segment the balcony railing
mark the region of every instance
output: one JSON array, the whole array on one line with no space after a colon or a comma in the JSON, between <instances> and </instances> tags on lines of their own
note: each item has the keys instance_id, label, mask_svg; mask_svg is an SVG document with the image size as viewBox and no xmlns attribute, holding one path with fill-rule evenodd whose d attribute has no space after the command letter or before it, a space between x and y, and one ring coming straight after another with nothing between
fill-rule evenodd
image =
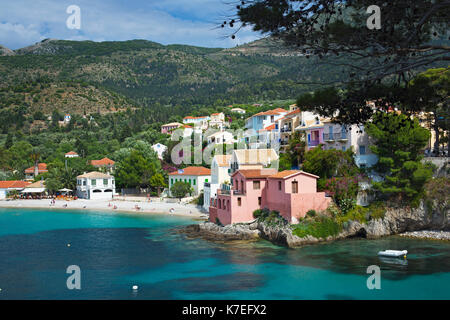
<instances>
[{"instance_id":1,"label":"balcony railing","mask_svg":"<svg viewBox=\"0 0 450 320\"><path fill-rule=\"evenodd\" d=\"M225 195L244 195L247 194L243 191L241 190L235 190L223 189L219 189L218 192L218 194Z\"/></svg>"},{"instance_id":2,"label":"balcony railing","mask_svg":"<svg viewBox=\"0 0 450 320\"><path fill-rule=\"evenodd\" d=\"M205 188L210 188L210 183L209 182L205 182L204 185Z\"/></svg>"},{"instance_id":3,"label":"balcony railing","mask_svg":"<svg viewBox=\"0 0 450 320\"><path fill-rule=\"evenodd\" d=\"M322 136L324 137L324 141L334 141L343 140L347 140L347 134L345 133L336 133L332 134L326 133Z\"/></svg>"}]
</instances>

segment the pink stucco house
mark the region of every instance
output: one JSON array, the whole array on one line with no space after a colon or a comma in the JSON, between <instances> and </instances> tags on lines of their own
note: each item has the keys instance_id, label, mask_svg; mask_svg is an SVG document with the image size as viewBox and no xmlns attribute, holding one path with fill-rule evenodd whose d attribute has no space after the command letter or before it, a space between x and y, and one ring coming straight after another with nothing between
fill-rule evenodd
<instances>
[{"instance_id":1,"label":"pink stucco house","mask_svg":"<svg viewBox=\"0 0 450 320\"><path fill-rule=\"evenodd\" d=\"M298 218L305 216L306 212L311 209L318 210L325 210L331 202L331 198L326 197L324 192L317 192L316 184L318 176L298 170L290 170L279 172L274 169L254 169L250 170L240 170L234 173L231 178L233 186L228 189L224 185L217 193L217 197L211 199L211 204L209 210L210 215L209 220L214 223L218 220L224 225L241 222L247 222L253 220L253 211L262 208L279 211L282 216L288 221L292 223L298 222Z\"/></svg>"},{"instance_id":2,"label":"pink stucco house","mask_svg":"<svg viewBox=\"0 0 450 320\"><path fill-rule=\"evenodd\" d=\"M180 124L182 123L175 122L174 123L170 123L162 125L161 128L161 133L167 134L171 134L172 131L184 125Z\"/></svg>"}]
</instances>

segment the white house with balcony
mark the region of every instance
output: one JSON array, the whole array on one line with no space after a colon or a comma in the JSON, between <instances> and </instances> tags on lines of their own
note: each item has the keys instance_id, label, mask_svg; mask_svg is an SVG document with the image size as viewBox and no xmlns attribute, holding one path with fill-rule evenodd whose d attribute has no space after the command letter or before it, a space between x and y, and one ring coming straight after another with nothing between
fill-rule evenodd
<instances>
[{"instance_id":1,"label":"white house with balcony","mask_svg":"<svg viewBox=\"0 0 450 320\"><path fill-rule=\"evenodd\" d=\"M201 116L199 117L187 116L183 118L183 124L194 126L196 128L198 128L202 130L206 130L208 127L208 122L211 120L210 116Z\"/></svg>"},{"instance_id":2,"label":"white house with balcony","mask_svg":"<svg viewBox=\"0 0 450 320\"><path fill-rule=\"evenodd\" d=\"M225 121L225 117L224 113L215 113L211 114L208 127L211 128L216 128L222 130L226 125Z\"/></svg>"},{"instance_id":3,"label":"white house with balcony","mask_svg":"<svg viewBox=\"0 0 450 320\"><path fill-rule=\"evenodd\" d=\"M217 190L220 188L221 184L230 183L230 175L231 161L232 155L215 155L211 163L211 182L206 182L204 185L204 202L203 206L205 210L209 210L210 202L211 197L217 197Z\"/></svg>"},{"instance_id":4,"label":"white house with balcony","mask_svg":"<svg viewBox=\"0 0 450 320\"><path fill-rule=\"evenodd\" d=\"M256 131L256 132L278 122L278 120L285 116L288 112L287 110L280 108L275 108L277 109L269 110L264 112L260 112L246 119L245 124L245 129L252 129Z\"/></svg>"},{"instance_id":5,"label":"white house with balcony","mask_svg":"<svg viewBox=\"0 0 450 320\"><path fill-rule=\"evenodd\" d=\"M355 154L355 162L358 167L370 167L377 163L378 157L372 153L369 147L371 143L370 139L363 125L343 125L334 123L329 119L322 120L323 126L323 141L324 149L335 149L345 151L352 148Z\"/></svg>"},{"instance_id":6,"label":"white house with balcony","mask_svg":"<svg viewBox=\"0 0 450 320\"><path fill-rule=\"evenodd\" d=\"M280 140L279 133L279 120L283 118L288 112L287 110L280 108L275 109L262 112L258 113L246 119L245 126L246 132L245 130L244 137L245 143L251 148L271 148L273 143L279 144Z\"/></svg>"},{"instance_id":7,"label":"white house with balcony","mask_svg":"<svg viewBox=\"0 0 450 320\"><path fill-rule=\"evenodd\" d=\"M77 177L77 186L76 193L77 197L84 199L97 200L107 200L112 199L115 194L115 178L111 175L100 172L94 171L92 172L86 173Z\"/></svg>"}]
</instances>

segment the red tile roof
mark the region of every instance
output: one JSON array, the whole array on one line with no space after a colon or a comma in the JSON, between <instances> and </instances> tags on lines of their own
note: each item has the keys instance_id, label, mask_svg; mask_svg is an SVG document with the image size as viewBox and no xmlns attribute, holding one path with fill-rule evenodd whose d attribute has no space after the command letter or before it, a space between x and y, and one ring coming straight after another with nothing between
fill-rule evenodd
<instances>
[{"instance_id":1,"label":"red tile roof","mask_svg":"<svg viewBox=\"0 0 450 320\"><path fill-rule=\"evenodd\" d=\"M263 112L258 113L253 116L273 115L278 115L282 113L287 113L288 111L284 109L280 108L275 108L277 109L270 110Z\"/></svg>"},{"instance_id":2,"label":"red tile roof","mask_svg":"<svg viewBox=\"0 0 450 320\"><path fill-rule=\"evenodd\" d=\"M262 130L260 131L270 131L275 129L275 124L273 124L268 126Z\"/></svg>"},{"instance_id":3,"label":"red tile roof","mask_svg":"<svg viewBox=\"0 0 450 320\"><path fill-rule=\"evenodd\" d=\"M246 169L242 170L239 170L235 172L232 176L236 175L237 173L241 173L244 177L249 179L258 178L266 178L276 173L276 169L250 169L244 170Z\"/></svg>"},{"instance_id":4,"label":"red tile roof","mask_svg":"<svg viewBox=\"0 0 450 320\"><path fill-rule=\"evenodd\" d=\"M30 184L30 182L23 181L17 180L13 180L15 181L0 181L0 189L17 188L24 188Z\"/></svg>"},{"instance_id":5,"label":"red tile roof","mask_svg":"<svg viewBox=\"0 0 450 320\"><path fill-rule=\"evenodd\" d=\"M115 164L115 162L114 161L110 159L105 157L106 158L104 158L100 160L91 160L91 165L96 166L111 166Z\"/></svg>"},{"instance_id":6,"label":"red tile roof","mask_svg":"<svg viewBox=\"0 0 450 320\"><path fill-rule=\"evenodd\" d=\"M269 177L269 178L282 179L288 178L288 177L300 174L302 174L316 178L316 179L320 177L319 176L299 170L285 170L280 172L279 172L270 176Z\"/></svg>"},{"instance_id":7,"label":"red tile roof","mask_svg":"<svg viewBox=\"0 0 450 320\"><path fill-rule=\"evenodd\" d=\"M47 164L45 163L39 163L38 166L38 173L48 172L47 168ZM33 165L32 167L25 169L25 173L34 173L35 168Z\"/></svg>"},{"instance_id":8,"label":"red tile roof","mask_svg":"<svg viewBox=\"0 0 450 320\"><path fill-rule=\"evenodd\" d=\"M193 166L188 167L184 168L182 173L180 173L177 171L175 171L168 174L170 175L185 175L198 176L202 176L211 175L211 170L207 168L199 166L200 167Z\"/></svg>"},{"instance_id":9,"label":"red tile roof","mask_svg":"<svg viewBox=\"0 0 450 320\"><path fill-rule=\"evenodd\" d=\"M72 151L69 152L64 155L78 155L76 152Z\"/></svg>"},{"instance_id":10,"label":"red tile roof","mask_svg":"<svg viewBox=\"0 0 450 320\"><path fill-rule=\"evenodd\" d=\"M192 116L187 116L182 119L200 119L207 118L207 116L194 117Z\"/></svg>"},{"instance_id":11,"label":"red tile roof","mask_svg":"<svg viewBox=\"0 0 450 320\"><path fill-rule=\"evenodd\" d=\"M285 117L295 114L300 113L301 110L300 109L296 109L292 111L285 115Z\"/></svg>"}]
</instances>

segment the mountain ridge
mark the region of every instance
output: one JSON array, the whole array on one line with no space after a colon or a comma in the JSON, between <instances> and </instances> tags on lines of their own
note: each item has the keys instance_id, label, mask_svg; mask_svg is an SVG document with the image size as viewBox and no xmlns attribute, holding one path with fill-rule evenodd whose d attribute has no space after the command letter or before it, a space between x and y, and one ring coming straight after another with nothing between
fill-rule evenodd
<instances>
[{"instance_id":1,"label":"mountain ridge","mask_svg":"<svg viewBox=\"0 0 450 320\"><path fill-rule=\"evenodd\" d=\"M312 79L318 82L321 77L340 79L341 73L314 60L291 54L284 48L272 45L266 38L233 48L208 48L185 45L164 45L146 40L112 41L101 42L46 39L33 45L15 50L13 55L0 57L0 107L6 108L27 102L31 109L41 108L40 101L49 97L40 97L24 98L14 92L13 88L20 86L29 88L28 84L42 81L55 84L71 82L85 83L96 88L103 88L132 100L135 105L147 108L172 107L175 114L187 114L189 109L210 105L223 105L268 100L293 99L299 94L312 88L297 83L298 79ZM56 108L64 109L65 105L64 100L52 99ZM164 122L169 116L156 114L155 118ZM109 106L99 106L105 113ZM93 96L91 100L103 100ZM50 107L44 107L46 113Z\"/></svg>"}]
</instances>

